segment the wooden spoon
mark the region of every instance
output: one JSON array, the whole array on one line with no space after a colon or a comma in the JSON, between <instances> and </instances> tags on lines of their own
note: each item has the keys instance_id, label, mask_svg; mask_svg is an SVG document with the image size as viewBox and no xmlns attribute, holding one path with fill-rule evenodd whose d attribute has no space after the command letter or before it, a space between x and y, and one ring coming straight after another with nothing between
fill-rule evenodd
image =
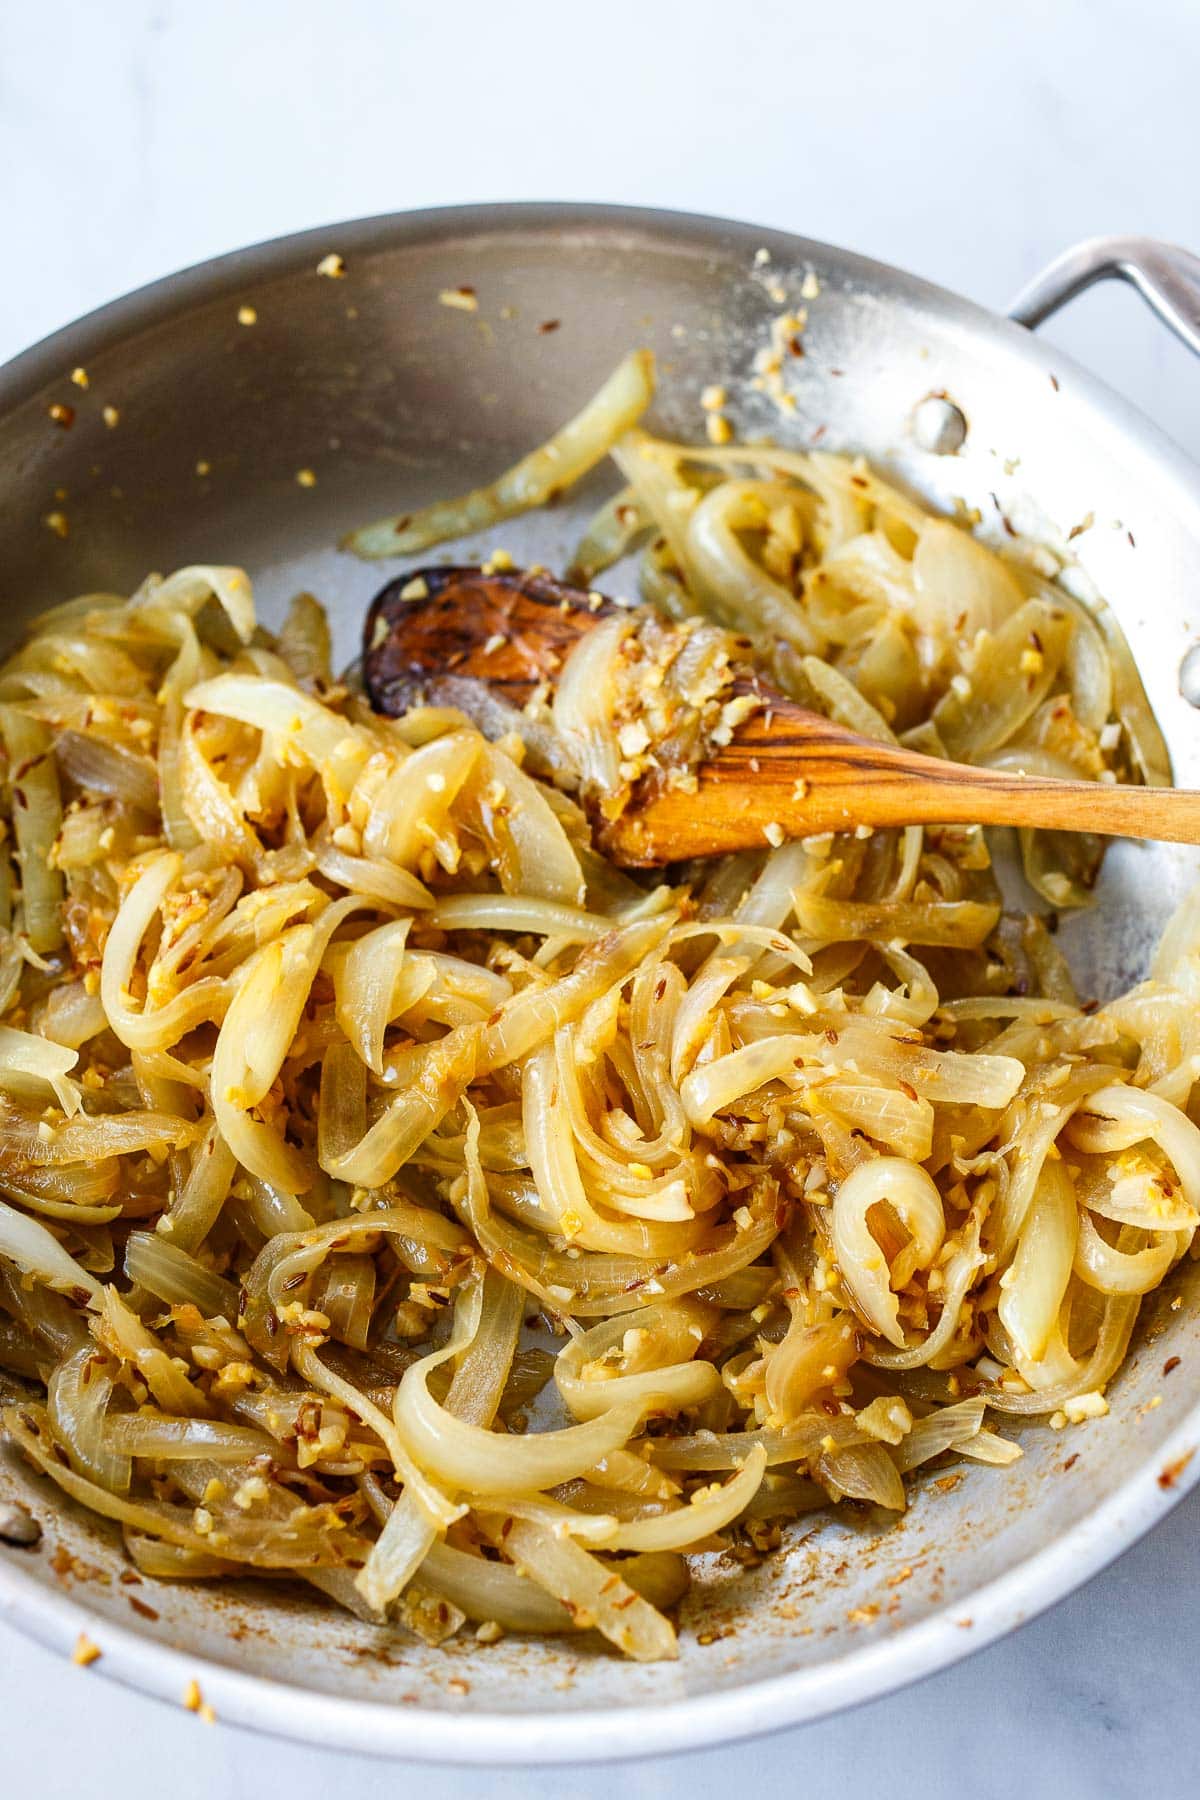
<instances>
[{"instance_id":1,"label":"wooden spoon","mask_svg":"<svg viewBox=\"0 0 1200 1800\"><path fill-rule=\"evenodd\" d=\"M617 820L598 822L597 840L610 859L625 866L649 866L760 847L766 842L864 826L975 824L1045 828L1200 843L1200 792L1055 780L946 762L861 736L788 699L750 671L737 675L731 693L755 694L763 703L698 767L695 793L641 782ZM569 650L600 619L620 610L612 601L568 587L540 573L435 567L385 586L369 610L364 633L364 681L373 708L392 717L421 702L458 707L491 735L501 735L537 687L554 682Z\"/></svg>"}]
</instances>

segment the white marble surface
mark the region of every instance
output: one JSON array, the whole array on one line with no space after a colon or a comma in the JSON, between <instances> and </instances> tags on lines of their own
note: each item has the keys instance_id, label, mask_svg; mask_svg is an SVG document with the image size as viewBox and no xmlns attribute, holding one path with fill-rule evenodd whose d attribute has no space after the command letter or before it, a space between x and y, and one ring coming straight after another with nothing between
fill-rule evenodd
<instances>
[{"instance_id":1,"label":"white marble surface","mask_svg":"<svg viewBox=\"0 0 1200 1800\"><path fill-rule=\"evenodd\" d=\"M110 0L50 6L0 0L0 358L139 282L247 241L346 217L403 207L494 198L608 199L741 215L855 247L998 306L1067 242L1102 231L1144 231L1200 247L1195 159L1200 13L1193 0L1016 0L988 9L972 0L859 0L851 7L773 0L607 0L601 9L535 0L412 4L399 0ZM741 1781L846 1794L1101 1797L1194 1795L1200 1782L1200 1722L1193 1691L1200 1646L1200 1495L1093 1585L1012 1639L916 1689L816 1727L734 1750L541 1779L568 1800L605 1793L708 1796ZM411 1770L273 1744L143 1701L0 1630L1 1791L38 1799L75 1792L236 1799L303 1783L307 1792L392 1793L417 1780L424 1795L523 1795L529 1777ZM1200 371L1124 290L1088 294L1050 332L1200 455Z\"/></svg>"}]
</instances>

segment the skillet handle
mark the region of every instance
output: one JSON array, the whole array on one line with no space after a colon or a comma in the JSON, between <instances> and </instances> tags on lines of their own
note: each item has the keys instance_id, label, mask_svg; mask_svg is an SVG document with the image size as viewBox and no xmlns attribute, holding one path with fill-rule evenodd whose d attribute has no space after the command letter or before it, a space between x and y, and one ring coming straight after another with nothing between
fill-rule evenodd
<instances>
[{"instance_id":1,"label":"skillet handle","mask_svg":"<svg viewBox=\"0 0 1200 1800\"><path fill-rule=\"evenodd\" d=\"M1066 251L1022 289L1007 310L1012 320L1033 329L1094 283L1118 278L1134 286L1154 312L1194 353L1200 355L1200 258L1182 248L1148 237L1114 236L1090 239Z\"/></svg>"}]
</instances>

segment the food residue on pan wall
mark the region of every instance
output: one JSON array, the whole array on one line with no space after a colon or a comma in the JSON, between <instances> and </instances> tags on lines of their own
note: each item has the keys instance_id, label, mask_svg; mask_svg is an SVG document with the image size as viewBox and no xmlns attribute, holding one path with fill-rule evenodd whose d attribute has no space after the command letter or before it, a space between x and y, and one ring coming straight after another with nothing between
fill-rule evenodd
<instances>
[{"instance_id":1,"label":"food residue on pan wall","mask_svg":"<svg viewBox=\"0 0 1200 1800\"><path fill-rule=\"evenodd\" d=\"M1159 1487L1165 1490L1169 1490L1176 1486L1195 1455L1193 1448L1166 1465L1160 1472L1157 1479Z\"/></svg>"},{"instance_id":2,"label":"food residue on pan wall","mask_svg":"<svg viewBox=\"0 0 1200 1800\"><path fill-rule=\"evenodd\" d=\"M438 297L441 305L449 308L473 313L478 310L478 298L475 290L471 285L463 284L454 288L441 290Z\"/></svg>"},{"instance_id":3,"label":"food residue on pan wall","mask_svg":"<svg viewBox=\"0 0 1200 1800\"><path fill-rule=\"evenodd\" d=\"M182 1704L185 1709L196 1714L207 1724L215 1723L216 1715L212 1706L205 1702L198 1682L193 1678L186 1686L182 1699Z\"/></svg>"}]
</instances>

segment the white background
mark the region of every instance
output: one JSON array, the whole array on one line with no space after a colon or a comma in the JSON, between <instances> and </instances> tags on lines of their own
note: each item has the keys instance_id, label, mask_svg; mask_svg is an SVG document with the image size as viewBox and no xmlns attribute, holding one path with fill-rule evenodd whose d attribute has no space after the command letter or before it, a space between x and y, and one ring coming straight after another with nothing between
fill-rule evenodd
<instances>
[{"instance_id":1,"label":"white background","mask_svg":"<svg viewBox=\"0 0 1200 1800\"><path fill-rule=\"evenodd\" d=\"M1100 232L1148 232L1200 248L1196 107L1200 81L1200 9L1195 0L852 0L818 7L809 0L443 0L436 6L356 0L0 0L0 360L122 290L244 242L371 212L467 200L539 198L614 200L741 216L849 246L917 272L997 307L1067 243ZM141 1700L0 1630L0 1791L37 1800L81 1791L128 1800L237 1800L285 1791L390 1795L418 1782L423 1797L524 1795L536 1782L564 1800L610 1793L703 1799L735 1787L933 1800L947 1793L1085 1800L1148 1793L1170 1800L1200 1787L1200 1727L1193 1674L1200 1658L1200 1496L1194 1496L1154 1536L1088 1589L1005 1644L914 1690L824 1725L734 1750L598 1772L494 1775L414 1770L272 1744ZM1200 456L1200 370L1123 289L1088 294L1048 334L1117 385Z\"/></svg>"}]
</instances>

